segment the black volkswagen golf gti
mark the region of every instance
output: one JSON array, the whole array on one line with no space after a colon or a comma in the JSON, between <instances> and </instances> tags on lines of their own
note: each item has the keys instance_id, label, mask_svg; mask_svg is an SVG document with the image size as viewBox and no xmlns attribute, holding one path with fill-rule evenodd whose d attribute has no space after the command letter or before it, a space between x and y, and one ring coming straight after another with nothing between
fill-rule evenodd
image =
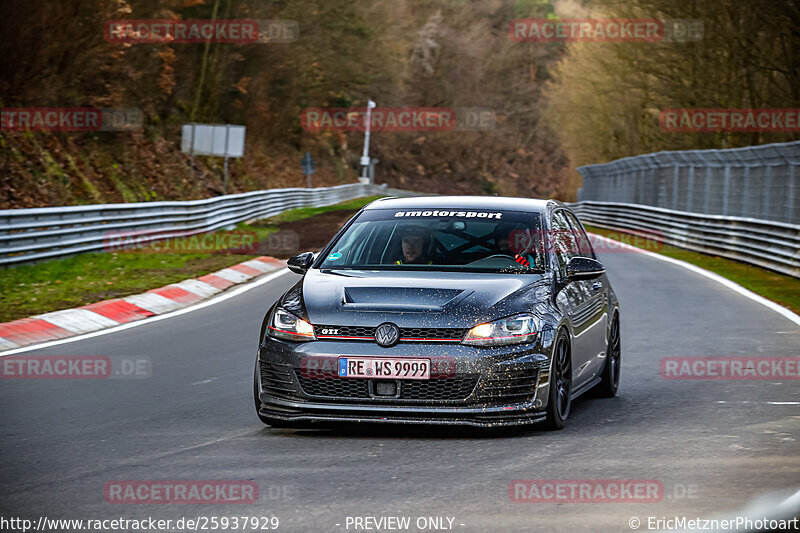
<instances>
[{"instance_id":1,"label":"black volkswagen golf gti","mask_svg":"<svg viewBox=\"0 0 800 533\"><path fill-rule=\"evenodd\" d=\"M429 197L375 200L353 217L318 255L302 253L289 260L289 269L304 276L266 313L254 377L254 397L259 419L274 427L303 427L313 423L376 422L502 426L541 423L554 430L564 427L573 400L590 389L607 398L616 394L620 378L620 306L582 225L571 211L555 201L494 197Z\"/></svg>"}]
</instances>

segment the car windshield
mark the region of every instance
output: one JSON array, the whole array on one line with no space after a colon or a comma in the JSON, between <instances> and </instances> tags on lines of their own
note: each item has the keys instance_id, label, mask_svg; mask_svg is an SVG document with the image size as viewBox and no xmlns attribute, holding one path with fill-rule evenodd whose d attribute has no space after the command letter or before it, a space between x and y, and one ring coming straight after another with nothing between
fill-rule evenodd
<instances>
[{"instance_id":1,"label":"car windshield","mask_svg":"<svg viewBox=\"0 0 800 533\"><path fill-rule=\"evenodd\" d=\"M372 209L363 211L358 217L333 244L319 267L325 269L365 269L459 271L526 274L543 272L545 263L544 249L541 244L540 217L538 213L481 209L461 210L455 209L423 210Z\"/></svg>"}]
</instances>

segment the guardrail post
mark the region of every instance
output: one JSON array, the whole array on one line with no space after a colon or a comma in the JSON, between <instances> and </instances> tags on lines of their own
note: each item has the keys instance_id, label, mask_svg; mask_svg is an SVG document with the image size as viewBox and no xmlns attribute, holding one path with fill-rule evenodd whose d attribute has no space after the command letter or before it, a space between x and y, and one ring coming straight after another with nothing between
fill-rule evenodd
<instances>
[{"instance_id":1,"label":"guardrail post","mask_svg":"<svg viewBox=\"0 0 800 533\"><path fill-rule=\"evenodd\" d=\"M787 182L787 207L786 222L792 223L796 223L800 222L800 216L795 215L795 196L797 195L796 174L795 170L798 167L790 162L789 165L789 178Z\"/></svg>"},{"instance_id":2,"label":"guardrail post","mask_svg":"<svg viewBox=\"0 0 800 533\"><path fill-rule=\"evenodd\" d=\"M750 166L745 166L744 170L743 183L741 198L741 204L740 209L743 216L749 216L756 217L750 212L752 201L752 195L751 188L752 182L750 172Z\"/></svg>"},{"instance_id":3,"label":"guardrail post","mask_svg":"<svg viewBox=\"0 0 800 533\"><path fill-rule=\"evenodd\" d=\"M771 195L773 167L768 165L766 168L763 186L764 192L762 195L761 208L760 217L766 219L769 213Z\"/></svg>"},{"instance_id":4,"label":"guardrail post","mask_svg":"<svg viewBox=\"0 0 800 533\"><path fill-rule=\"evenodd\" d=\"M722 214L727 216L728 212L728 207L730 186L731 172L731 166L726 164L724 168L724 180L722 200Z\"/></svg>"},{"instance_id":5,"label":"guardrail post","mask_svg":"<svg viewBox=\"0 0 800 533\"><path fill-rule=\"evenodd\" d=\"M666 188L664 177L660 171L658 174L658 179L657 183L658 187L655 200L652 204L656 206L665 205L666 197L665 186Z\"/></svg>"},{"instance_id":6,"label":"guardrail post","mask_svg":"<svg viewBox=\"0 0 800 533\"><path fill-rule=\"evenodd\" d=\"M641 168L640 173L640 177L636 185L636 196L634 202L641 204L645 203L644 198L645 196L646 170Z\"/></svg>"},{"instance_id":7,"label":"guardrail post","mask_svg":"<svg viewBox=\"0 0 800 533\"><path fill-rule=\"evenodd\" d=\"M672 205L672 208L677 210L679 208L678 204L679 180L679 176L680 168L676 163L674 167L673 178Z\"/></svg>"}]
</instances>

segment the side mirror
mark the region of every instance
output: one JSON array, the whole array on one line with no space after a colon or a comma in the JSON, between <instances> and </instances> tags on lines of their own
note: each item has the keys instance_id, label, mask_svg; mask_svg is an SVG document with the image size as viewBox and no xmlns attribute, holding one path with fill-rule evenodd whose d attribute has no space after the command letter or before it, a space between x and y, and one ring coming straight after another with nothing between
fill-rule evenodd
<instances>
[{"instance_id":1,"label":"side mirror","mask_svg":"<svg viewBox=\"0 0 800 533\"><path fill-rule=\"evenodd\" d=\"M313 262L314 258L314 254L311 252L304 252L290 258L287 262L287 267L293 272L299 274L305 274Z\"/></svg>"},{"instance_id":2,"label":"side mirror","mask_svg":"<svg viewBox=\"0 0 800 533\"><path fill-rule=\"evenodd\" d=\"M602 275L606 272L604 265L597 260L585 257L573 257L568 263L566 269L566 280L570 281L581 280L587 280L594 279Z\"/></svg>"}]
</instances>

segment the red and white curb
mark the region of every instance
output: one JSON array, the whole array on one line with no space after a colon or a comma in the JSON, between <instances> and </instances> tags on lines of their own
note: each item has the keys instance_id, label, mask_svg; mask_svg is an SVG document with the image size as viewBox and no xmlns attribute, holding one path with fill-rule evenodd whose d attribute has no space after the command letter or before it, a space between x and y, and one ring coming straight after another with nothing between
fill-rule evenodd
<instances>
[{"instance_id":1,"label":"red and white curb","mask_svg":"<svg viewBox=\"0 0 800 533\"><path fill-rule=\"evenodd\" d=\"M285 268L285 262L271 257L262 256L195 279L189 279L140 294L118 299L107 300L78 308L52 312L10 322L0 324L0 352L34 344L75 336L166 313L186 307L215 295L234 285L242 283L267 273Z\"/></svg>"}]
</instances>

